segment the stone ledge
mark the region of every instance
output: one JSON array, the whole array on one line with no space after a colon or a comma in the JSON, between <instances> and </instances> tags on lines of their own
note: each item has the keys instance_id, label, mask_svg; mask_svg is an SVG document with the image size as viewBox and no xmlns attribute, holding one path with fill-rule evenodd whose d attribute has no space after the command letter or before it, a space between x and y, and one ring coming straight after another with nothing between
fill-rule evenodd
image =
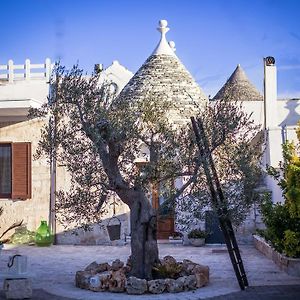
<instances>
[{"instance_id":1,"label":"stone ledge","mask_svg":"<svg viewBox=\"0 0 300 300\"><path fill-rule=\"evenodd\" d=\"M254 242L255 248L265 255L267 257L272 260L275 264L279 266L279 268L288 274L292 276L295 276L300 277L300 258L291 258L279 253L268 244L265 240L265 239L257 235L253 235Z\"/></svg>"},{"instance_id":2,"label":"stone ledge","mask_svg":"<svg viewBox=\"0 0 300 300\"><path fill-rule=\"evenodd\" d=\"M31 298L32 296L32 291L31 282L30 280L26 278L22 278L18 279L14 278L15 279L6 279L4 280L3 289L5 291L6 299L20 299Z\"/></svg>"},{"instance_id":3,"label":"stone ledge","mask_svg":"<svg viewBox=\"0 0 300 300\"><path fill-rule=\"evenodd\" d=\"M133 295L140 295L145 293L160 294L164 292L175 293L193 290L206 286L209 282L209 267L195 263L186 259L181 262L177 262L176 259L171 256L165 256L153 270L158 276L159 268L163 268L161 272L168 272L172 273L174 278L160 278L154 275L155 279L152 280L140 279L129 274L131 269L131 259L129 258L126 264L118 259L112 262L112 264L104 263L99 264L95 261L90 264L82 271L77 271L75 278L75 286L83 289L90 290L94 292L101 292L108 291L114 293L125 293Z\"/></svg>"}]
</instances>

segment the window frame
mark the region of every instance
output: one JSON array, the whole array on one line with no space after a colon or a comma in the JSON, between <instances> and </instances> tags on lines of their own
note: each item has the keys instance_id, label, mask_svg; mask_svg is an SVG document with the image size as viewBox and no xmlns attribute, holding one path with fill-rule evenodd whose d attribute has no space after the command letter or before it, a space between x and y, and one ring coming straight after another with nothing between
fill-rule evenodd
<instances>
[{"instance_id":1,"label":"window frame","mask_svg":"<svg viewBox=\"0 0 300 300\"><path fill-rule=\"evenodd\" d=\"M13 190L12 183L12 175L13 169L12 171L13 165L13 156L12 143L10 142L0 142L0 147L9 146L10 146L10 167L11 171L10 186L10 193L1 193L0 191L0 199L11 199L12 195L12 188Z\"/></svg>"}]
</instances>

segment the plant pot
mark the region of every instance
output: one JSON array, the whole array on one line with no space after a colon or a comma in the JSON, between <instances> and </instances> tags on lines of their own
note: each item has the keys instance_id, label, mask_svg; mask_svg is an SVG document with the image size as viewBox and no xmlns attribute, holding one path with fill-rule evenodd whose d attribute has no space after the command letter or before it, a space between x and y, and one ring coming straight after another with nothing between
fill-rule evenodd
<instances>
[{"instance_id":1,"label":"plant pot","mask_svg":"<svg viewBox=\"0 0 300 300\"><path fill-rule=\"evenodd\" d=\"M189 239L191 245L195 246L196 247L200 247L205 245L205 238L193 238Z\"/></svg>"},{"instance_id":2,"label":"plant pot","mask_svg":"<svg viewBox=\"0 0 300 300\"><path fill-rule=\"evenodd\" d=\"M109 225L108 224L107 229L109 236L109 237L111 241L118 240L120 239L121 235L121 225L119 224L117 225Z\"/></svg>"},{"instance_id":3,"label":"plant pot","mask_svg":"<svg viewBox=\"0 0 300 300\"><path fill-rule=\"evenodd\" d=\"M121 238L121 222L119 218L115 216L113 216L108 222L106 227L108 232L109 237L111 241L118 240ZM112 221L114 222L115 220L120 224L111 224L111 220Z\"/></svg>"},{"instance_id":4,"label":"plant pot","mask_svg":"<svg viewBox=\"0 0 300 300\"><path fill-rule=\"evenodd\" d=\"M170 236L169 239L169 243L172 244L182 244L183 242L182 238L174 238Z\"/></svg>"}]
</instances>

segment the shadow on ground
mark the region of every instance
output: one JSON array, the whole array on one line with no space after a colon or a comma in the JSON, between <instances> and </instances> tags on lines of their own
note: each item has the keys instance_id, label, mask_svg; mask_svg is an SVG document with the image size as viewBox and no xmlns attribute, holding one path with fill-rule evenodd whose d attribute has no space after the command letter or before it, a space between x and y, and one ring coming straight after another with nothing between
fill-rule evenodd
<instances>
[{"instance_id":1,"label":"shadow on ground","mask_svg":"<svg viewBox=\"0 0 300 300\"><path fill-rule=\"evenodd\" d=\"M284 285L280 286L264 286L250 287L243 291L233 293L221 296L206 298L208 300L251 300L255 299L264 300L293 300L300 299L300 285ZM41 289L37 289L33 291L32 300L69 300L74 299L64 297L56 296L45 291ZM0 291L0 299L6 299L4 291ZM185 297L184 293L180 293L179 296L183 296L183 299L189 300ZM153 299L155 299L155 295L153 295ZM201 300L201 298L198 299Z\"/></svg>"},{"instance_id":2,"label":"shadow on ground","mask_svg":"<svg viewBox=\"0 0 300 300\"><path fill-rule=\"evenodd\" d=\"M47 292L41 289L35 289L37 290L33 290L33 294L31 299L34 300L71 300L71 298L68 298L54 295ZM0 299L2 300L6 299L5 293L4 291L0 291Z\"/></svg>"},{"instance_id":3,"label":"shadow on ground","mask_svg":"<svg viewBox=\"0 0 300 300\"><path fill-rule=\"evenodd\" d=\"M300 285L284 285L280 286L264 286L248 287L245 291L237 292L221 296L206 298L206 300L251 300L255 299L260 300L295 300L300 299Z\"/></svg>"}]
</instances>

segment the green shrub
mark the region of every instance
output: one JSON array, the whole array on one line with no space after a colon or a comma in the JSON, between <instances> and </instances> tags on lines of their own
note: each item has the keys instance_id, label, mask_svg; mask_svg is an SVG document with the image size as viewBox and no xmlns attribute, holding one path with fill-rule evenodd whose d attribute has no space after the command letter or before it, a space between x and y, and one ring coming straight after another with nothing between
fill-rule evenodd
<instances>
[{"instance_id":1,"label":"green shrub","mask_svg":"<svg viewBox=\"0 0 300 300\"><path fill-rule=\"evenodd\" d=\"M191 231L188 234L188 238L191 239L195 239L206 238L208 236L207 232L200 229L195 229Z\"/></svg>"},{"instance_id":2,"label":"green shrub","mask_svg":"<svg viewBox=\"0 0 300 300\"><path fill-rule=\"evenodd\" d=\"M175 232L171 235L173 239L178 239L179 240L183 238L183 234L180 232Z\"/></svg>"},{"instance_id":3,"label":"green shrub","mask_svg":"<svg viewBox=\"0 0 300 300\"><path fill-rule=\"evenodd\" d=\"M286 230L284 234L284 242L283 240L284 247L284 251L287 256L294 257L300 257L300 234L299 232L295 232L291 230Z\"/></svg>"},{"instance_id":4,"label":"green shrub","mask_svg":"<svg viewBox=\"0 0 300 300\"><path fill-rule=\"evenodd\" d=\"M299 251L297 249L297 243L293 241L291 232L296 234L296 236L300 236L300 218L294 217L290 214L289 208L287 205L279 203L273 204L268 196L263 202L261 206L261 211L263 220L266 226L265 230L259 232L259 234L272 244L275 249L281 253L285 252L287 256L291 256L300 255ZM292 249L294 245L296 248ZM299 241L300 244L300 238Z\"/></svg>"},{"instance_id":5,"label":"green shrub","mask_svg":"<svg viewBox=\"0 0 300 300\"><path fill-rule=\"evenodd\" d=\"M180 277L180 273L182 270L182 265L175 263L173 264L158 264L154 266L152 270L152 274L154 279L163 279L167 278L176 279Z\"/></svg>"},{"instance_id":6,"label":"green shrub","mask_svg":"<svg viewBox=\"0 0 300 300\"><path fill-rule=\"evenodd\" d=\"M15 244L30 244L35 242L35 232L31 231L28 230L25 225L23 225L16 229L14 234L10 237L10 243Z\"/></svg>"},{"instance_id":7,"label":"green shrub","mask_svg":"<svg viewBox=\"0 0 300 300\"><path fill-rule=\"evenodd\" d=\"M285 200L285 204L273 204L269 196L261 206L261 210L266 229L264 233L264 237L271 242L275 249L281 252L285 252L286 256L296 257L300 257L300 159L298 150L300 149L300 122L299 120L296 131L298 140L297 146L292 142L287 142L282 145L283 161L279 164L279 169L269 166L267 170L268 174L276 180L281 189Z\"/></svg>"},{"instance_id":8,"label":"green shrub","mask_svg":"<svg viewBox=\"0 0 300 300\"><path fill-rule=\"evenodd\" d=\"M266 226L265 235L264 237L269 241L270 241L273 246L277 251L282 252L284 248L283 242L284 236L284 232L290 228L290 222L291 224L290 215L287 207L279 203L273 204L270 199L266 199L261 206L261 210L264 222Z\"/></svg>"}]
</instances>

